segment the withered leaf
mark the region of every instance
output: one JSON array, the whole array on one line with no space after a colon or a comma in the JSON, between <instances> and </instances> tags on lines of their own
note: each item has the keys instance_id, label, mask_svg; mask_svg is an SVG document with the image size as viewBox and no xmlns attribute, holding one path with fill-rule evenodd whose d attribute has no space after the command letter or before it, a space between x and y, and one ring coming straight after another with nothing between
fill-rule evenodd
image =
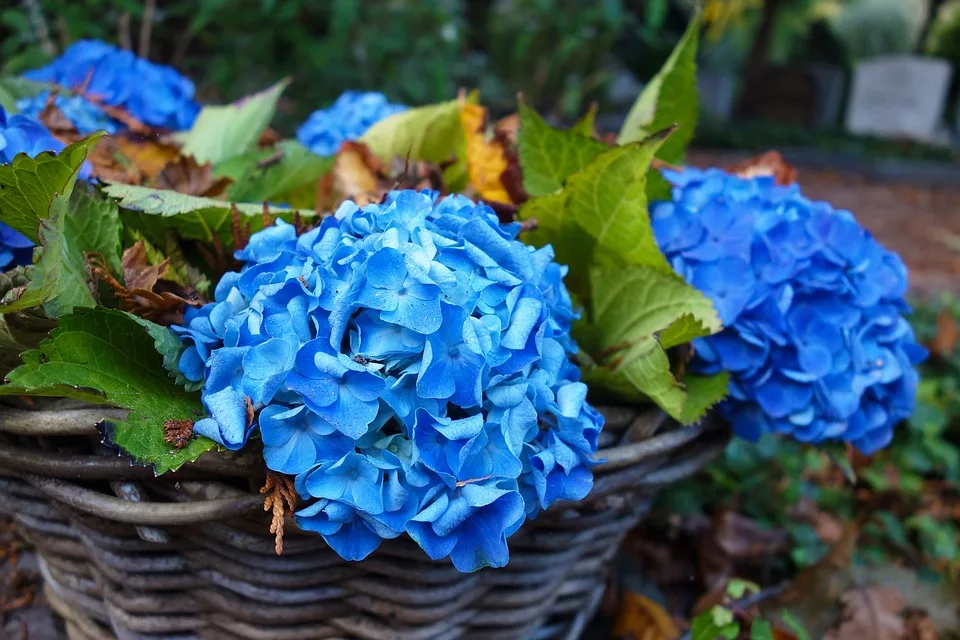
<instances>
[{"instance_id":1,"label":"withered leaf","mask_svg":"<svg viewBox=\"0 0 960 640\"><path fill-rule=\"evenodd\" d=\"M905 600L900 593L890 588L875 586L852 589L840 597L844 607L843 620L839 627L826 633L823 640L904 640L906 629L905 621L900 615L905 606Z\"/></svg>"},{"instance_id":2,"label":"withered leaf","mask_svg":"<svg viewBox=\"0 0 960 640\"><path fill-rule=\"evenodd\" d=\"M616 640L674 640L680 636L679 629L670 616L662 607L655 602L637 593L625 592L621 598L620 607L614 623L612 637Z\"/></svg>"},{"instance_id":3,"label":"withered leaf","mask_svg":"<svg viewBox=\"0 0 960 640\"><path fill-rule=\"evenodd\" d=\"M214 178L212 165L208 162L201 165L191 156L180 156L175 160L169 163L156 175L155 184L159 188L172 190L189 195L205 197L216 197L222 194L232 182L230 178L222 177Z\"/></svg>"},{"instance_id":4,"label":"withered leaf","mask_svg":"<svg viewBox=\"0 0 960 640\"><path fill-rule=\"evenodd\" d=\"M411 162L402 158L395 158L388 164L377 158L364 143L349 141L342 145L335 158L333 168L319 183L317 202L319 211L333 211L345 200L353 200L359 205L381 202L386 193L393 189L420 189L427 188L442 190L442 166L422 161Z\"/></svg>"},{"instance_id":5,"label":"withered leaf","mask_svg":"<svg viewBox=\"0 0 960 640\"><path fill-rule=\"evenodd\" d=\"M796 169L785 161L781 154L775 151L769 151L760 155L748 159L733 167L731 172L745 178L750 178L764 176L773 176L778 185L786 186L798 182L798 173Z\"/></svg>"},{"instance_id":6,"label":"withered leaf","mask_svg":"<svg viewBox=\"0 0 960 640\"><path fill-rule=\"evenodd\" d=\"M145 246L141 240L124 251L121 260L124 273L124 284L115 279L100 255L88 254L87 258L90 271L109 287L117 298L121 309L163 325L175 324L181 322L184 305L200 306L203 302L195 292L186 291L178 285L161 279L168 265L168 258L158 265L150 265Z\"/></svg>"},{"instance_id":7,"label":"withered leaf","mask_svg":"<svg viewBox=\"0 0 960 640\"><path fill-rule=\"evenodd\" d=\"M936 334L932 345L931 346L933 351L942 357L947 357L952 354L956 346L958 338L958 327L956 319L950 311L946 310L942 310L937 314L936 323Z\"/></svg>"}]
</instances>

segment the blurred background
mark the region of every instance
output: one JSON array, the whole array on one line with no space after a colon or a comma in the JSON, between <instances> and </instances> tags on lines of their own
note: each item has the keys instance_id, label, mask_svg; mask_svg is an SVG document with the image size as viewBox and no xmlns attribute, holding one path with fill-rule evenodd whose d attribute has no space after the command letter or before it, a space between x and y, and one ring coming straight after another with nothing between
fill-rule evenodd
<instances>
[{"instance_id":1,"label":"blurred background","mask_svg":"<svg viewBox=\"0 0 960 640\"><path fill-rule=\"evenodd\" d=\"M572 120L593 101L600 103L603 125L614 130L643 85L665 61L690 16L695 0L325 0L25 0L8 2L0 12L0 61L5 75L43 64L75 39L96 38L110 41L181 69L195 79L202 101L228 101L266 87L284 74L295 79L282 104L282 125L293 127L314 109L329 103L345 89L372 89L405 104L422 104L451 98L460 87L479 87L484 102L503 115L513 110L518 91L555 120ZM949 160L948 141L958 136L958 74L946 81L936 126L904 144L848 131L844 124L856 64L881 56L906 54L960 64L960 0L709 0L704 8L709 26L699 54L704 113L698 138L700 145L745 148L804 146Z\"/></svg>"}]
</instances>

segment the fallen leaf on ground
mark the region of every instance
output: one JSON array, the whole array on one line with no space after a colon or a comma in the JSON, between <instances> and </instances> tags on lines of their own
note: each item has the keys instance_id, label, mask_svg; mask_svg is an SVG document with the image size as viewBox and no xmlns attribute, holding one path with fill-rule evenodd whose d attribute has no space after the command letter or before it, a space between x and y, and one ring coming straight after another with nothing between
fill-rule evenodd
<instances>
[{"instance_id":1,"label":"fallen leaf on ground","mask_svg":"<svg viewBox=\"0 0 960 640\"><path fill-rule=\"evenodd\" d=\"M701 534L698 541L700 569L707 590L711 591L723 588L736 572L736 564L743 561L758 560L787 551L789 547L789 536L786 532L766 529L753 520L732 510L726 509L718 514L710 528Z\"/></svg>"},{"instance_id":2,"label":"fallen leaf on ground","mask_svg":"<svg viewBox=\"0 0 960 640\"><path fill-rule=\"evenodd\" d=\"M625 592L621 599L619 611L614 623L612 637L616 640L674 640L680 636L680 630L665 609L655 602L637 593Z\"/></svg>"},{"instance_id":3,"label":"fallen leaf on ground","mask_svg":"<svg viewBox=\"0 0 960 640\"><path fill-rule=\"evenodd\" d=\"M924 611L912 610L905 611L904 620L906 629L905 636L905 640L938 640L938 635L934 621Z\"/></svg>"},{"instance_id":4,"label":"fallen leaf on ground","mask_svg":"<svg viewBox=\"0 0 960 640\"><path fill-rule=\"evenodd\" d=\"M871 586L850 590L841 597L844 609L842 622L838 627L827 632L823 640L904 640L906 635L906 624L900 614L905 606L904 597L897 591L885 587Z\"/></svg>"},{"instance_id":5,"label":"fallen leaf on ground","mask_svg":"<svg viewBox=\"0 0 960 640\"><path fill-rule=\"evenodd\" d=\"M958 339L958 327L956 319L949 310L944 309L937 314L936 323L936 335L930 349L942 357L946 357L952 354L956 346Z\"/></svg>"}]
</instances>

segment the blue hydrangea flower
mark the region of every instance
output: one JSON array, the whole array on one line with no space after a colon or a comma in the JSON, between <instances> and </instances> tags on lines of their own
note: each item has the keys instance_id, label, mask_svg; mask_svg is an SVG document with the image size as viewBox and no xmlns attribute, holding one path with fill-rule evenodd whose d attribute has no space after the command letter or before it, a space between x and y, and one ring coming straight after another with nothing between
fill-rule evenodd
<instances>
[{"instance_id":1,"label":"blue hydrangea flower","mask_svg":"<svg viewBox=\"0 0 960 640\"><path fill-rule=\"evenodd\" d=\"M306 147L316 154L323 156L335 155L343 142L360 138L372 125L390 116L405 110L406 106L389 103L386 97L379 93L347 91L340 95L330 107L314 111L297 131L297 138Z\"/></svg>"},{"instance_id":2,"label":"blue hydrangea flower","mask_svg":"<svg viewBox=\"0 0 960 640\"><path fill-rule=\"evenodd\" d=\"M651 212L656 239L678 273L713 300L725 328L720 334L695 340L694 368L707 373L730 371L730 396L720 410L741 437L754 441L765 433L785 433L805 442L848 441L867 455L890 444L895 425L912 413L918 377L915 367L926 357L906 319L907 270L896 253L886 250L848 212L805 198L797 185L777 186L771 177L745 179L714 169L704 171L690 169L663 172L674 187L672 201L656 203Z\"/></svg>"},{"instance_id":3,"label":"blue hydrangea flower","mask_svg":"<svg viewBox=\"0 0 960 640\"><path fill-rule=\"evenodd\" d=\"M201 107L194 99L195 88L192 82L171 67L157 64L136 56L132 52L115 47L102 41L80 40L68 47L61 56L45 67L27 72L23 75L30 80L53 83L71 91L85 86L87 93L103 100L105 104L124 108L127 112L148 125L175 130L190 129Z\"/></svg>"},{"instance_id":4,"label":"blue hydrangea flower","mask_svg":"<svg viewBox=\"0 0 960 640\"><path fill-rule=\"evenodd\" d=\"M235 450L259 436L268 468L296 476L295 487L309 504L295 514L301 527L318 533L345 559L362 560L384 540L407 534L432 558L448 557L463 572L508 562L507 538L527 519L559 500L581 500L592 488L591 464L604 418L586 402L586 387L570 357L577 349L569 334L576 315L550 247L535 249L518 241L519 224L501 225L492 209L458 195L441 198L434 192L394 191L382 203L360 207L349 201L315 228L299 236L283 220L255 234L236 258L245 264L240 272L226 274L217 285L214 302L186 312L184 325L174 328L186 345L178 366L188 379L203 383L203 401L209 415L196 423L194 431Z\"/></svg>"},{"instance_id":5,"label":"blue hydrangea flower","mask_svg":"<svg viewBox=\"0 0 960 640\"><path fill-rule=\"evenodd\" d=\"M105 131L109 134L114 134L121 130L122 126L119 122L107 116L101 108L81 96L68 96L59 94L54 97L54 104L73 125L80 134L89 135L98 131ZM17 108L20 113L37 119L46 106L50 95L50 91L44 91L33 98L22 98L17 101Z\"/></svg>"}]
</instances>

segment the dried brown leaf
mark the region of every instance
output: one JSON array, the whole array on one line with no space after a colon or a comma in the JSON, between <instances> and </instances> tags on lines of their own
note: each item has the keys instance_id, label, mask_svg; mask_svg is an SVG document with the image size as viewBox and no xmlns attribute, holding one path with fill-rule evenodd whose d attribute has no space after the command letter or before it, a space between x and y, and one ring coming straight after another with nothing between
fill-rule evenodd
<instances>
[{"instance_id":1,"label":"dried brown leaf","mask_svg":"<svg viewBox=\"0 0 960 640\"><path fill-rule=\"evenodd\" d=\"M793 166L789 165L777 151L769 151L740 163L733 167L731 172L746 178L750 178L762 176L771 176L775 178L777 185L789 185L798 181L798 172Z\"/></svg>"},{"instance_id":2,"label":"dried brown leaf","mask_svg":"<svg viewBox=\"0 0 960 640\"><path fill-rule=\"evenodd\" d=\"M199 164L193 156L180 156L174 161L167 164L156 176L155 184L158 188L172 190L188 195L213 198L221 195L233 180L224 177L214 178L211 163Z\"/></svg>"},{"instance_id":3,"label":"dried brown leaf","mask_svg":"<svg viewBox=\"0 0 960 640\"><path fill-rule=\"evenodd\" d=\"M735 576L737 563L761 561L769 556L785 552L789 547L789 535L784 531L765 529L756 522L732 510L721 510L709 529L702 533L699 539L699 557L701 573L708 590L720 588Z\"/></svg>"},{"instance_id":4,"label":"dried brown leaf","mask_svg":"<svg viewBox=\"0 0 960 640\"><path fill-rule=\"evenodd\" d=\"M175 324L181 322L184 305L200 306L202 301L195 291L186 291L174 283L161 280L168 264L166 259L159 265L150 265L145 246L142 242L138 242L125 250L121 259L125 284L118 281L113 275L101 256L97 254L87 254L88 267L92 275L108 286L116 297L122 310L126 311L164 325Z\"/></svg>"},{"instance_id":5,"label":"dried brown leaf","mask_svg":"<svg viewBox=\"0 0 960 640\"><path fill-rule=\"evenodd\" d=\"M117 152L139 171L145 180L155 180L162 170L177 159L180 153L178 146L168 141L157 132L146 134L130 132L125 132L114 137Z\"/></svg>"},{"instance_id":6,"label":"dried brown leaf","mask_svg":"<svg viewBox=\"0 0 960 640\"><path fill-rule=\"evenodd\" d=\"M442 190L442 166L422 161L411 162L405 158L394 158L390 163L385 163L371 152L364 143L349 141L342 145L335 158L333 168L318 184L317 206L319 211L333 211L345 200L352 200L361 206L381 202L386 194L393 189L429 189Z\"/></svg>"},{"instance_id":7,"label":"dried brown leaf","mask_svg":"<svg viewBox=\"0 0 960 640\"><path fill-rule=\"evenodd\" d=\"M292 478L269 470L266 477L265 485L260 489L260 493L265 495L264 504L264 511L272 513L270 532L275 535L275 551L278 556L282 554L285 517L292 515L297 503L297 497Z\"/></svg>"},{"instance_id":8,"label":"dried brown leaf","mask_svg":"<svg viewBox=\"0 0 960 640\"><path fill-rule=\"evenodd\" d=\"M904 598L898 591L883 587L869 586L851 590L842 595L840 599L844 606L843 619L838 628L828 631L823 640L904 640L906 633L906 624L900 614L904 610L905 604Z\"/></svg>"},{"instance_id":9,"label":"dried brown leaf","mask_svg":"<svg viewBox=\"0 0 960 640\"><path fill-rule=\"evenodd\" d=\"M958 339L958 326L955 317L947 310L941 310L937 315L936 322L937 328L934 340L930 349L942 357L946 357L952 354L956 346Z\"/></svg>"}]
</instances>

